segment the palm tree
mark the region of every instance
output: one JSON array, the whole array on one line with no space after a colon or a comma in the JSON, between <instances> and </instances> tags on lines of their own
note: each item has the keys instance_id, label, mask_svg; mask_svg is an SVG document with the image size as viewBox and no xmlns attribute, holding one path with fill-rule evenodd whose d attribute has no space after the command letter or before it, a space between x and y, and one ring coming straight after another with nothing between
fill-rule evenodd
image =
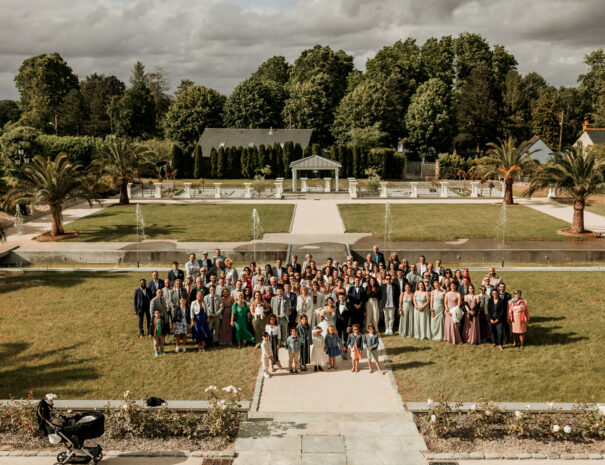
<instances>
[{"instance_id":1,"label":"palm tree","mask_svg":"<svg viewBox=\"0 0 605 465\"><path fill-rule=\"evenodd\" d=\"M523 142L517 146L515 138L510 137L506 140L498 139L499 144L491 142L487 144L488 149L485 156L479 159L475 169L475 174L479 177L489 177L496 178L503 177L505 183L504 202L509 205L514 204L513 195L513 186L514 180L523 174L529 174L535 169L536 163L530 155L535 151L529 151L530 144L529 141Z\"/></svg>"},{"instance_id":2,"label":"palm tree","mask_svg":"<svg viewBox=\"0 0 605 465\"><path fill-rule=\"evenodd\" d=\"M62 214L62 204L68 200L75 198L86 198L90 201L95 183L84 174L80 165L70 163L67 153L59 153L55 159L44 157L40 155L35 156L30 164L26 165L20 173L14 176L9 189L4 197L4 206L13 207L19 203L46 203L49 207L52 220L51 237L64 234Z\"/></svg>"},{"instance_id":3,"label":"palm tree","mask_svg":"<svg viewBox=\"0 0 605 465\"><path fill-rule=\"evenodd\" d=\"M101 175L105 174L111 177L115 186L120 186L120 205L128 205L129 201L127 187L128 183L138 179L145 168L149 168L153 165L146 157L154 153L150 149L129 140L116 140L98 152L94 162L96 169Z\"/></svg>"},{"instance_id":4,"label":"palm tree","mask_svg":"<svg viewBox=\"0 0 605 465\"><path fill-rule=\"evenodd\" d=\"M579 234L584 232L584 210L587 199L594 194L605 193L605 157L599 156L592 146L585 149L579 143L577 146L560 154L555 154L553 160L538 168L531 176L529 186L524 195L530 196L538 190L553 187L564 192L572 198L574 203L574 211L570 232Z\"/></svg>"}]
</instances>

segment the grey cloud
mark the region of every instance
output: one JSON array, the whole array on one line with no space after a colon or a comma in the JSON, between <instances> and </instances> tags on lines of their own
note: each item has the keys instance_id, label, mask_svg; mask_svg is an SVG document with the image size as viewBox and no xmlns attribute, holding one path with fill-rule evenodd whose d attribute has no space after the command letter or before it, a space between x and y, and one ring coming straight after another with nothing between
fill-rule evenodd
<instances>
[{"instance_id":1,"label":"grey cloud","mask_svg":"<svg viewBox=\"0 0 605 465\"><path fill-rule=\"evenodd\" d=\"M482 34L492 43L501 43L518 58L520 72L538 71L555 85L571 85L585 68L582 64L584 54L603 45L602 25L605 19L605 11L600 0L381 0L299 0L295 2L276 0L251 1L213 0L194 2L187 0L81 0L54 0L52 7L44 0L3 0L3 14L0 18L0 99L17 97L12 80L22 60L37 53L59 51L80 77L96 72L116 75L126 81L134 62L141 59L150 70L159 65L168 71L172 89L184 77L227 93L266 59L274 55L283 55L292 62L303 49L319 43L352 53L359 68L382 47L409 36L416 38L420 44L429 37L470 31Z\"/></svg>"}]
</instances>

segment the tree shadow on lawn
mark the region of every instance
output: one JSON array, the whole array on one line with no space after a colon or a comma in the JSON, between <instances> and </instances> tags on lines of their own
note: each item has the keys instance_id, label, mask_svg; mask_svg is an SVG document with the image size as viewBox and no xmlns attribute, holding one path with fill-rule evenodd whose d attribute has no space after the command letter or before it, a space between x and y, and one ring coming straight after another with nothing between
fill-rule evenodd
<instances>
[{"instance_id":1,"label":"tree shadow on lawn","mask_svg":"<svg viewBox=\"0 0 605 465\"><path fill-rule=\"evenodd\" d=\"M137 229L135 224L120 224L116 225L103 225L95 226L94 229L80 231L80 236L72 241L75 242L118 242L126 240L131 241L136 237ZM168 226L157 226L152 224L145 226L145 236L149 239L177 239L183 241L200 241L205 239L201 232L199 238L184 236L187 233L191 232L187 226L178 226L172 225ZM140 240L143 240L141 235Z\"/></svg>"},{"instance_id":2,"label":"tree shadow on lawn","mask_svg":"<svg viewBox=\"0 0 605 465\"><path fill-rule=\"evenodd\" d=\"M12 395L19 397L26 397L28 392L33 392L36 397L40 397L49 392L62 392L74 396L81 397L89 391L81 388L73 388L70 384L99 378L99 374L95 368L83 366L94 359L79 359L71 362L64 354L85 344L82 343L76 344L47 351L28 354L21 356L19 354L31 347L32 343L20 342L0 344L0 357L3 361L3 367L0 373L0 398L7 398ZM45 362L41 361L59 355L58 359Z\"/></svg>"},{"instance_id":3,"label":"tree shadow on lawn","mask_svg":"<svg viewBox=\"0 0 605 465\"><path fill-rule=\"evenodd\" d=\"M392 371L399 370L404 370L409 369L420 368L436 364L432 361L408 361L410 362L396 363L392 363L388 366Z\"/></svg>"},{"instance_id":4,"label":"tree shadow on lawn","mask_svg":"<svg viewBox=\"0 0 605 465\"><path fill-rule=\"evenodd\" d=\"M21 275L11 276L12 280L0 282L0 293L9 292L17 290L25 290L37 287L64 288L69 288L84 283L87 277L79 273L72 273L50 274L47 272L35 272L33 273L27 272Z\"/></svg>"},{"instance_id":5,"label":"tree shadow on lawn","mask_svg":"<svg viewBox=\"0 0 605 465\"><path fill-rule=\"evenodd\" d=\"M590 339L586 336L578 336L575 332L569 331L565 332L565 326L556 325L546 326L539 324L568 320L563 316L552 317L550 316L535 316L530 319L527 330L527 335L528 343L535 346L562 345L572 344L581 341ZM554 331L563 329L563 332L556 332Z\"/></svg>"},{"instance_id":6,"label":"tree shadow on lawn","mask_svg":"<svg viewBox=\"0 0 605 465\"><path fill-rule=\"evenodd\" d=\"M395 347L387 348L386 351L387 354L392 356L393 355L397 355L402 354L429 350L429 347L418 347L403 346L399 347Z\"/></svg>"}]
</instances>

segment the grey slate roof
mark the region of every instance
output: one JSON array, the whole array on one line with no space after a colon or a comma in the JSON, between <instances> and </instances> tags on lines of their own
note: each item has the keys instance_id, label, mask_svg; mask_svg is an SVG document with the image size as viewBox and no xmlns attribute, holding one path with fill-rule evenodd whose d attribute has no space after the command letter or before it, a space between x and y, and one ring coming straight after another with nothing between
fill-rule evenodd
<instances>
[{"instance_id":1,"label":"grey slate roof","mask_svg":"<svg viewBox=\"0 0 605 465\"><path fill-rule=\"evenodd\" d=\"M603 129L586 129L585 131L595 145L600 144L605 144L605 130Z\"/></svg>"},{"instance_id":2,"label":"grey slate roof","mask_svg":"<svg viewBox=\"0 0 605 465\"><path fill-rule=\"evenodd\" d=\"M283 143L291 141L295 144L298 143L305 149L310 141L313 129L251 129L229 128L206 128L203 133L198 142L202 149L203 157L210 157L210 152L213 147L217 149L223 144L224 147L241 146L245 148L250 146L251 144L257 147L261 145L267 146L276 143Z\"/></svg>"},{"instance_id":3,"label":"grey slate roof","mask_svg":"<svg viewBox=\"0 0 605 465\"><path fill-rule=\"evenodd\" d=\"M334 161L324 157L317 155L313 155L308 157L303 158L290 163L290 168L303 169L311 169L315 170L340 168L342 166L340 162Z\"/></svg>"}]
</instances>

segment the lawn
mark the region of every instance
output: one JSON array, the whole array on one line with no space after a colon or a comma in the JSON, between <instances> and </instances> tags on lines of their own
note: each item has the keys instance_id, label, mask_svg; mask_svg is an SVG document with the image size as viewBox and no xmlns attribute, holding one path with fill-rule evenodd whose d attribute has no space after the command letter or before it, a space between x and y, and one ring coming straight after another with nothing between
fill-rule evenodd
<instances>
[{"instance_id":1,"label":"lawn","mask_svg":"<svg viewBox=\"0 0 605 465\"><path fill-rule=\"evenodd\" d=\"M605 401L605 339L605 319L603 315L605 297L601 291L605 276L603 272L517 272L501 274L510 289L521 288L529 304L531 318L527 335L527 346L524 350L507 348L502 352L491 348L489 343L476 346L466 344L456 346L436 341L421 341L395 336L384 338L403 400L422 401L428 398L437 399L442 393L455 401L474 401L483 400L528 402L547 401L571 402L580 401ZM479 282L482 275L475 272L472 276L474 282Z\"/></svg>"},{"instance_id":2,"label":"lawn","mask_svg":"<svg viewBox=\"0 0 605 465\"><path fill-rule=\"evenodd\" d=\"M477 238L502 239L503 231L503 210L501 206L486 204L390 204L392 231L390 239L394 241L448 241L463 238ZM524 206L518 205L506 208L505 237L506 241L549 240L563 240L564 236L559 236L555 231L570 225L565 222L541 213ZM371 232L376 238L384 238L385 206L375 204L341 204L339 207L347 232Z\"/></svg>"},{"instance_id":3,"label":"lawn","mask_svg":"<svg viewBox=\"0 0 605 465\"><path fill-rule=\"evenodd\" d=\"M158 204L141 204L141 210L145 225L145 238L150 239L166 239L190 242L203 241L252 241L252 212L255 207L258 212L262 230L268 233L289 232L294 206L290 204L198 204L180 205ZM66 225L66 230L76 230L81 234L75 241L93 242L102 241L116 241L131 242L137 240L136 228L135 205L127 206L112 206Z\"/></svg>"},{"instance_id":4,"label":"lawn","mask_svg":"<svg viewBox=\"0 0 605 465\"><path fill-rule=\"evenodd\" d=\"M600 215L605 216L605 204L594 204L586 207L587 211Z\"/></svg>"},{"instance_id":5,"label":"lawn","mask_svg":"<svg viewBox=\"0 0 605 465\"><path fill-rule=\"evenodd\" d=\"M233 348L222 348L199 353L190 345L190 351L176 354L170 335L167 355L154 359L152 341L147 338L138 340L138 320L132 309L132 294L140 277L140 273L82 273L0 273L0 321L3 329L0 333L0 399L26 396L31 389L37 398L51 392L63 399L121 399L123 391L128 390L137 398L152 395L167 399L207 399L204 389L209 385L226 386L231 384L243 388L243 399L251 400L258 367L259 353L253 347L240 350Z\"/></svg>"}]
</instances>

